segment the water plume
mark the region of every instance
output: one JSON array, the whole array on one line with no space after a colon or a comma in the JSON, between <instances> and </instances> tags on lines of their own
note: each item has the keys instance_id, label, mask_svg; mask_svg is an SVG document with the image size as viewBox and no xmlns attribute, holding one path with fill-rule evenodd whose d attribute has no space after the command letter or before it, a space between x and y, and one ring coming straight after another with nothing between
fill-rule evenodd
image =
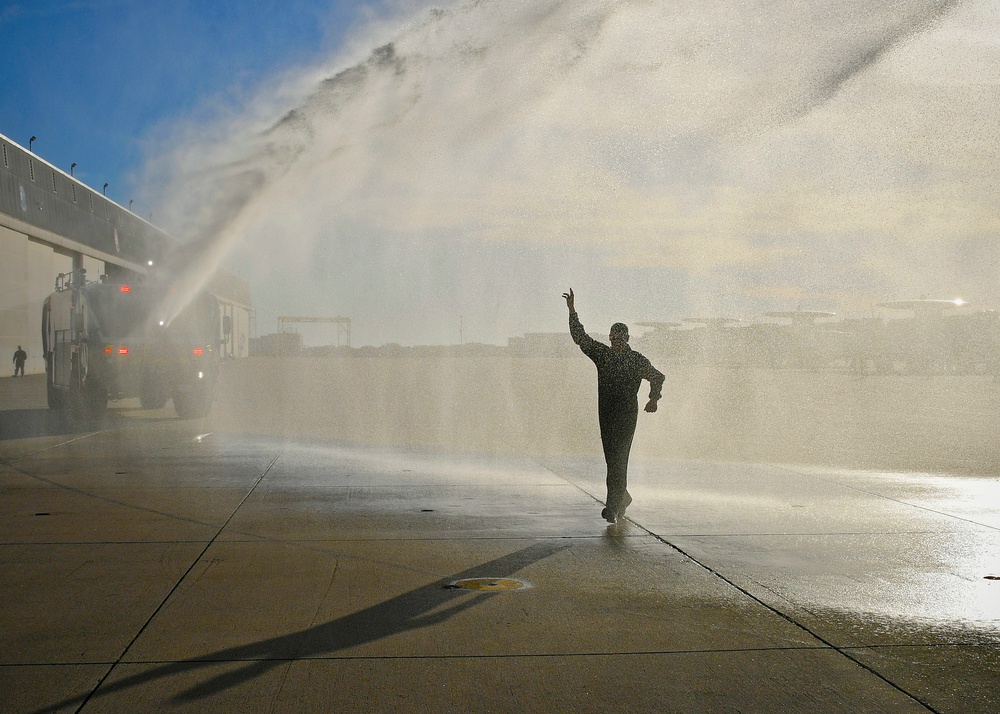
<instances>
[{"instance_id":1,"label":"water plume","mask_svg":"<svg viewBox=\"0 0 1000 714\"><path fill-rule=\"evenodd\" d=\"M166 171L160 215L171 231L202 247L192 270L199 278L222 256L253 281L262 311L350 314L369 326L359 334L369 342L455 342L460 314L476 327L474 338L495 342L525 331L562 328L557 295L573 281L581 294L601 295L592 319L597 324L699 312L789 307L788 296L867 306L923 281L915 260L898 270L884 270L888 257L926 244L941 222L917 209L892 209L917 203L928 187L905 185L915 159L884 134L895 117L870 96L863 83L894 49L931 28L956 7L952 0L911 0L882 6L859 1L658 3L616 0L512 2L480 0L423 13L390 37L372 31L367 57L346 56L298 76L278 92L272 82L242 113L183 134L179 149L150 163ZM973 195L956 242L997 226ZM949 243L918 254L939 265L942 254L959 284L972 282ZM869 154L872 144L881 144L877 160L853 176L838 157ZM841 115L858 107L869 123L854 134L844 129Z\"/></svg>"}]
</instances>

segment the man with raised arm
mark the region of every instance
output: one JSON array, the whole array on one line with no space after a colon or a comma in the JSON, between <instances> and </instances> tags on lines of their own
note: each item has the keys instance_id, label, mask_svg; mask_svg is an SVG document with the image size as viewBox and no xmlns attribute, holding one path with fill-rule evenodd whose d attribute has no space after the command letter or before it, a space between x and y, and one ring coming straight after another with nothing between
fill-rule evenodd
<instances>
[{"instance_id":1,"label":"man with raised arm","mask_svg":"<svg viewBox=\"0 0 1000 714\"><path fill-rule=\"evenodd\" d=\"M573 289L563 294L569 310L570 333L574 341L595 364L598 374L598 406L601 437L607 466L607 501L601 515L609 522L614 523L623 516L632 499L627 490L627 469L630 450L637 422L638 408L637 394L644 378L650 382L649 400L645 406L645 412L656 412L665 376L652 366L647 358L630 348L628 326L622 323L615 323L610 329L608 346L590 337L585 331L575 310Z\"/></svg>"}]
</instances>

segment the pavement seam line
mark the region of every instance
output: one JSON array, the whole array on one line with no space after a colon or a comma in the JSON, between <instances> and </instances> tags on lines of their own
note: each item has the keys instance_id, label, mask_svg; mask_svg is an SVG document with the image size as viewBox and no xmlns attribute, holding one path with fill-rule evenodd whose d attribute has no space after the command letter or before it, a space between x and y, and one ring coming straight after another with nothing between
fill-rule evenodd
<instances>
[{"instance_id":1,"label":"pavement seam line","mask_svg":"<svg viewBox=\"0 0 1000 714\"><path fill-rule=\"evenodd\" d=\"M834 651L877 678L935 714L941 714L938 710L920 698L889 679L879 672L826 639L792 616L771 605L711 567L698 560L681 548L633 520L629 518L632 523L660 542L675 550L682 555L768 610L806 633L830 649Z\"/></svg>"},{"instance_id":2,"label":"pavement seam line","mask_svg":"<svg viewBox=\"0 0 1000 714\"><path fill-rule=\"evenodd\" d=\"M623 517L650 536L672 549L690 561L727 584L766 609L809 635L821 643L885 683L902 694L935 714L942 714L937 709L845 651L827 640L796 619L764 601L711 567L697 559L680 547L629 517ZM559 477L599 503L603 503L597 496L578 484L541 463L536 461L540 467Z\"/></svg>"},{"instance_id":3,"label":"pavement seam line","mask_svg":"<svg viewBox=\"0 0 1000 714\"><path fill-rule=\"evenodd\" d=\"M39 454L78 441L106 432L100 430L91 433L82 435L77 437L30 452L12 457L8 459L3 459L0 463L8 466L15 461Z\"/></svg>"},{"instance_id":4,"label":"pavement seam line","mask_svg":"<svg viewBox=\"0 0 1000 714\"><path fill-rule=\"evenodd\" d=\"M8 461L0 462L14 472L27 478L37 480L54 487L90 498L121 506L125 508L153 513L174 520L191 524L210 527L212 524L157 510L140 506L91 492L77 487L66 485L40 475L30 473L18 467L12 465L13 461L25 458L87 438L106 433L124 430L120 427L113 429L109 429L97 431L32 452L14 458ZM286 441L281 451L283 452L290 440ZM193 542L203 542L199 540Z\"/></svg>"},{"instance_id":5,"label":"pavement seam line","mask_svg":"<svg viewBox=\"0 0 1000 714\"><path fill-rule=\"evenodd\" d=\"M76 487L60 483L36 474L33 474L8 464L8 468L17 473L28 478L33 479L57 488L89 498L120 506L124 508L156 514L172 520L203 526L211 526L212 524L194 519L168 513L155 509L141 506L98 494Z\"/></svg>"},{"instance_id":6,"label":"pavement seam line","mask_svg":"<svg viewBox=\"0 0 1000 714\"><path fill-rule=\"evenodd\" d=\"M335 563L334 568L327 586L322 597L320 598L313 616L310 621L309 629L314 628L321 612L324 604L332 589L335 581L340 570L340 559L338 558ZM269 709L269 714L274 714L277 703L287 681L292 665L303 658L298 657L286 659L286 665L277 688L271 700L271 705Z\"/></svg>"},{"instance_id":7,"label":"pavement seam line","mask_svg":"<svg viewBox=\"0 0 1000 714\"><path fill-rule=\"evenodd\" d=\"M707 649L687 650L641 650L621 652L555 652L453 655L342 655L312 656L301 658L205 659L165 660L132 660L128 665L165 665L183 663L225 663L271 661L316 661L414 659L478 659L582 657L641 656L766 652L829 651L830 647L823 645L811 646ZM950 648L959 649L1000 649L1000 643L981 642L918 643L855 645L840 648L847 650L907 650L917 648L940 649ZM24 667L61 667L109 666L115 663L109 661L70 661L64 662L34 662L0 663L0 669L12 669Z\"/></svg>"},{"instance_id":8,"label":"pavement seam line","mask_svg":"<svg viewBox=\"0 0 1000 714\"><path fill-rule=\"evenodd\" d=\"M122 662L124 658L184 581L209 550L218 538L286 450L291 440L289 437L285 442L227 519L218 529L214 536L206 544L202 551L195 557L190 565L139 629L119 656L84 699L76 710L77 714L82 711L112 673Z\"/></svg>"},{"instance_id":9,"label":"pavement seam line","mask_svg":"<svg viewBox=\"0 0 1000 714\"><path fill-rule=\"evenodd\" d=\"M1000 531L1000 527L995 526L948 513L907 501L871 491L812 473L805 473L790 466L774 465L778 469L803 477L844 488L877 498L931 513L947 518L975 525L989 529Z\"/></svg>"}]
</instances>

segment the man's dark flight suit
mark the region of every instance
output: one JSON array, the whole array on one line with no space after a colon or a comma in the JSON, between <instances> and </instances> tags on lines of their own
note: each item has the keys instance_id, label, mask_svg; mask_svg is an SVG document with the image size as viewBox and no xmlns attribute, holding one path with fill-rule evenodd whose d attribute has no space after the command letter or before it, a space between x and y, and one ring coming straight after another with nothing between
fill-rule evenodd
<instances>
[{"instance_id":1,"label":"man's dark flight suit","mask_svg":"<svg viewBox=\"0 0 1000 714\"><path fill-rule=\"evenodd\" d=\"M650 400L660 399L664 375L652 366L647 358L628 347L619 352L587 335L575 311L569 314L570 333L574 341L595 364L598 372L598 402L601 437L607 465L607 520L612 521L631 500L627 493L627 469L630 450L637 422L638 409L637 394L643 378L650 382Z\"/></svg>"}]
</instances>

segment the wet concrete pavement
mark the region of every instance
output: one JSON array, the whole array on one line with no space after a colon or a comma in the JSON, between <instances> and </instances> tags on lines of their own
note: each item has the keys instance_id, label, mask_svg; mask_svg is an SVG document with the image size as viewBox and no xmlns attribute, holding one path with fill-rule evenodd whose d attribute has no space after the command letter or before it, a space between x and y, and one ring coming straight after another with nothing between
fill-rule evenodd
<instances>
[{"instance_id":1,"label":"wet concrete pavement","mask_svg":"<svg viewBox=\"0 0 1000 714\"><path fill-rule=\"evenodd\" d=\"M217 429L211 420L180 421L168 410L117 409L99 428L51 422L26 393L5 403L40 420L29 432L5 430L0 438L0 625L0 710L16 712L299 711L988 712L1000 705L1000 579L1000 490L998 479L783 466L640 460L632 466L630 521L609 528L600 517L603 470L598 458L474 456L428 450L357 446L257 437ZM512 579L525 586L514 590L467 590L450 586L463 578Z\"/></svg>"}]
</instances>

